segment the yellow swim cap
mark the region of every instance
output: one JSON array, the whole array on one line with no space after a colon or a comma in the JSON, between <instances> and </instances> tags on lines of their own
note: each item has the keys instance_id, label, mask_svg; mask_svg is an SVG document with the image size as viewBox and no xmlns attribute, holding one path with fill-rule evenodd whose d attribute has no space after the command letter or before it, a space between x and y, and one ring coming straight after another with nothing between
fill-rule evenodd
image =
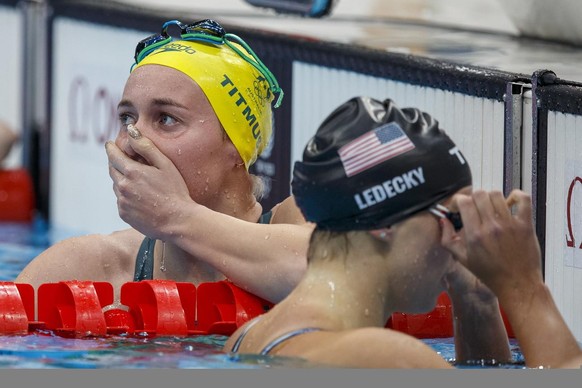
<instances>
[{"instance_id":1,"label":"yellow swim cap","mask_svg":"<svg viewBox=\"0 0 582 388\"><path fill-rule=\"evenodd\" d=\"M194 41L173 40L151 52L136 65L131 70L150 64L166 66L177 70L187 75L199 85L208 99L224 129L238 151L247 169L254 163L268 143L272 135L273 125L271 103L274 97L268 81L262 73L250 63L253 59L242 46L232 42L219 45ZM246 60L233 50L232 46L245 54Z\"/></svg>"}]
</instances>

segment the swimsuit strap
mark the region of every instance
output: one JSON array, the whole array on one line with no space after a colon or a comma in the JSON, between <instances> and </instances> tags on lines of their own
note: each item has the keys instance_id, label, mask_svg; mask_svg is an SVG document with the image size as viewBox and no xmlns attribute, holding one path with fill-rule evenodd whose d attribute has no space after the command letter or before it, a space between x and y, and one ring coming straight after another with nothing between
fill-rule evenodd
<instances>
[{"instance_id":1,"label":"swimsuit strap","mask_svg":"<svg viewBox=\"0 0 582 388\"><path fill-rule=\"evenodd\" d=\"M260 316L259 316L250 321L247 325L243 330L240 335L235 342L230 352L237 353L240 346L243 339L246 335L252 326L254 326L259 320Z\"/></svg>"},{"instance_id":2,"label":"swimsuit strap","mask_svg":"<svg viewBox=\"0 0 582 388\"><path fill-rule=\"evenodd\" d=\"M134 275L134 281L149 280L153 279L153 275L154 259L153 254L156 240L145 237L139 249L138 254L136 258L136 263Z\"/></svg>"},{"instance_id":3,"label":"swimsuit strap","mask_svg":"<svg viewBox=\"0 0 582 388\"><path fill-rule=\"evenodd\" d=\"M292 331L281 336L271 342L261 351L260 355L267 355L274 348L279 345L283 342L293 337L310 332L317 331L321 331L321 328L312 327L304 328Z\"/></svg>"},{"instance_id":4,"label":"swimsuit strap","mask_svg":"<svg viewBox=\"0 0 582 388\"><path fill-rule=\"evenodd\" d=\"M261 215L258 221L258 223L263 224L269 224L272 217L272 211L269 211Z\"/></svg>"}]
</instances>

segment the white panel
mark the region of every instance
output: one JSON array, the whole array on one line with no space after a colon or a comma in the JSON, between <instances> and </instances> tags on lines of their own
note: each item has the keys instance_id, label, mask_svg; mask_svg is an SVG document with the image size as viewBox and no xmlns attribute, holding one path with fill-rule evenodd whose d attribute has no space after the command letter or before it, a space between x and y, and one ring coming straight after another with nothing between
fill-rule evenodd
<instances>
[{"instance_id":1,"label":"white panel","mask_svg":"<svg viewBox=\"0 0 582 388\"><path fill-rule=\"evenodd\" d=\"M503 184L501 183L503 180L503 161L505 136L504 132L505 118L505 109L504 104L489 100L484 103L490 106L485 110L488 114L484 117L488 117L487 121L491 120L491 128L493 140L492 143L492 147L489 151L489 155L494 155L491 159L494 164L488 186L484 187L487 189L494 189L503 190Z\"/></svg>"},{"instance_id":2,"label":"white panel","mask_svg":"<svg viewBox=\"0 0 582 388\"><path fill-rule=\"evenodd\" d=\"M295 62L293 68L292 159L292 163L301 159L303 148L325 117L338 105L357 95L365 95L379 99L392 98L400 107L415 106L433 115L439 121L441 126L461 148L472 167L475 187L503 189L503 154L504 106L502 102L474 97L427 87L413 85L342 70L331 69L315 65Z\"/></svg>"},{"instance_id":3,"label":"white panel","mask_svg":"<svg viewBox=\"0 0 582 388\"><path fill-rule=\"evenodd\" d=\"M556 112L548 112L548 149L547 172L546 225L545 271L547 283L559 308L578 341L582 343L582 305L581 301L582 285L582 150L582 117Z\"/></svg>"},{"instance_id":4,"label":"white panel","mask_svg":"<svg viewBox=\"0 0 582 388\"><path fill-rule=\"evenodd\" d=\"M0 6L0 36L4 37L2 44L2 58L0 61L0 120L8 125L17 132L21 134L22 110L21 106L22 96L22 59L23 55L22 44L23 41L21 32L23 28L22 21L22 17L19 8L13 8L4 6ZM22 167L22 148L21 143L17 143L7 158L1 165L6 168Z\"/></svg>"},{"instance_id":5,"label":"white panel","mask_svg":"<svg viewBox=\"0 0 582 388\"><path fill-rule=\"evenodd\" d=\"M116 137L118 127L116 110L132 61L135 44L148 34L131 30L101 26L60 18L54 23L54 61L52 107L52 122L50 202L51 220L57 228L75 233L107 233L127 226L118 216L116 201L108 171L108 163L104 147L105 140Z\"/></svg>"},{"instance_id":6,"label":"white panel","mask_svg":"<svg viewBox=\"0 0 582 388\"><path fill-rule=\"evenodd\" d=\"M481 155L490 155L494 149L499 149L496 139L498 138L501 131L495 131L495 127L499 124L495 123L494 116L495 107L500 105L492 102L493 101L473 98L474 107L473 124L474 128L482 127ZM491 159L491 163L482 163L481 168L481 181L480 188L489 189L495 187L495 172L503 171L503 158ZM503 143L500 148L503 149ZM503 137L500 138L503 142Z\"/></svg>"}]
</instances>

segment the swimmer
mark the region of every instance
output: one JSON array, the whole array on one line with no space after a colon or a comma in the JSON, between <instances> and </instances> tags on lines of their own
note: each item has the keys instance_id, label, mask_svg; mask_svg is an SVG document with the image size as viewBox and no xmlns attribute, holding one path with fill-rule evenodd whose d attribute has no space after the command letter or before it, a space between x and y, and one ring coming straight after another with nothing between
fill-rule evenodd
<instances>
[{"instance_id":1,"label":"swimmer","mask_svg":"<svg viewBox=\"0 0 582 388\"><path fill-rule=\"evenodd\" d=\"M383 327L394 312L425 313L433 309L439 295L445 290L450 295L454 314L456 362L460 364L475 361L504 363L511 361L506 330L501 317L498 301L494 294L453 256L443 241L444 235L451 239L459 234L446 216L454 194L471 192L472 178L468 163L460 151L431 116L414 108L399 109L391 100L380 101L358 96L341 105L325 119L304 149L303 159L294 165L292 189L296 202L306 220L316 225L310 239L307 273L290 295L265 314L252 320L236 331L226 342L223 351L231 353L264 354L302 358L320 365L362 368L446 368L453 367L424 342L407 334Z\"/></svg>"},{"instance_id":2,"label":"swimmer","mask_svg":"<svg viewBox=\"0 0 582 388\"><path fill-rule=\"evenodd\" d=\"M269 141L273 131L272 108L281 102L282 92L274 76L241 38L228 33L215 21L203 20L187 26L175 20L165 23L160 34L153 35L138 43L131 71L118 106L120 129L115 142L107 142L106 149L120 216L133 227L106 235L91 235L66 239L53 245L29 263L15 281L35 285L63 280L109 281L114 287L116 301L123 283L148 279L165 279L196 284L227 279L259 297L275 303L288 294L304 273L306 266L306 253L311 226L305 221L290 197L270 210L263 209L258 200L260 180L248 172ZM180 28L180 38L171 38L167 28Z\"/></svg>"}]
</instances>

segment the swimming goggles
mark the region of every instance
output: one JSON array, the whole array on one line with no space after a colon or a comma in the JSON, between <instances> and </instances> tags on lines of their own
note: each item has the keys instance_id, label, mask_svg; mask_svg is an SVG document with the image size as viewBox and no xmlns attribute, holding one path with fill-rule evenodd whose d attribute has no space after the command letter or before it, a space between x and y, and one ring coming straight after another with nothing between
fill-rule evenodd
<instances>
[{"instance_id":1,"label":"swimming goggles","mask_svg":"<svg viewBox=\"0 0 582 388\"><path fill-rule=\"evenodd\" d=\"M265 78L269 84L271 92L278 95L274 108L280 107L284 94L275 77L243 39L232 33L227 33L221 25L215 21L210 19L205 19L186 25L177 20L171 20L164 23L160 34L154 34L142 40L137 44L134 57L135 61L134 66L138 64L147 56L158 48L176 39L168 33L168 28L174 25L180 27L180 38L187 41L193 41L204 42L219 45L224 44L229 47L243 59L257 69ZM235 43L243 47L246 51L246 53L234 44Z\"/></svg>"},{"instance_id":2,"label":"swimming goggles","mask_svg":"<svg viewBox=\"0 0 582 388\"><path fill-rule=\"evenodd\" d=\"M427 210L439 218L445 218L449 220L452 224L455 230L458 231L462 229L463 225L460 213L456 212L452 212L446 207L440 204L436 204Z\"/></svg>"}]
</instances>

